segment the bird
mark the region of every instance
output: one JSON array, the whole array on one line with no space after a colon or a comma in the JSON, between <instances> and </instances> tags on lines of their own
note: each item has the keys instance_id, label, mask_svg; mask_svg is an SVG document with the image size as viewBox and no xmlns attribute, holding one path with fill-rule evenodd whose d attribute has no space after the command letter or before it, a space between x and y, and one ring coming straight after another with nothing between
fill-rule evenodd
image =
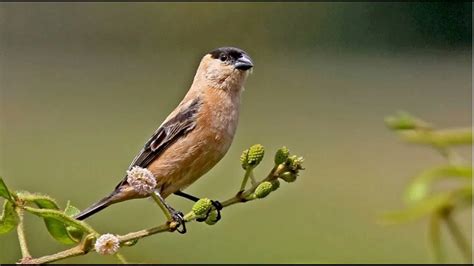
<instances>
[{"instance_id":1,"label":"bird","mask_svg":"<svg viewBox=\"0 0 474 266\"><path fill-rule=\"evenodd\" d=\"M154 132L131 162L128 171L137 166L148 169L156 179L155 193L170 213L180 221L183 213L177 212L163 200L173 194L195 201L200 198L181 192L211 169L222 159L229 149L233 140L238 125L241 96L246 81L254 65L252 59L244 50L234 47L220 47L209 52L202 57L189 90L181 101ZM125 176L116 186L113 192L76 215L75 219L82 220L94 214L115 203L145 197L132 188ZM213 201L214 206L220 211L220 205L217 201Z\"/></svg>"}]
</instances>

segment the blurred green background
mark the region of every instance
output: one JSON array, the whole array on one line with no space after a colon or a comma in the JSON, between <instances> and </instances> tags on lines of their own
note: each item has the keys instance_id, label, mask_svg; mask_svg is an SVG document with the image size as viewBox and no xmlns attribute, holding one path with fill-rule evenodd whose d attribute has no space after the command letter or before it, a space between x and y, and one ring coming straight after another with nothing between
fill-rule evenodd
<instances>
[{"instance_id":1,"label":"blurred green background","mask_svg":"<svg viewBox=\"0 0 474 266\"><path fill-rule=\"evenodd\" d=\"M304 156L306 169L295 183L286 185L266 199L232 207L223 211L223 220L215 226L191 223L187 235L161 234L141 240L135 247L123 249L123 253L131 262L164 263L381 263L431 262L427 238L427 221L389 227L377 225L377 216L383 212L404 207L401 194L411 177L427 167L444 163L444 159L428 148L404 144L384 125L383 117L399 110L406 110L441 127L467 126L471 125L471 36L472 18L471 3L0 3L0 16L0 173L10 187L49 194L63 206L69 200L81 209L110 192L144 142L179 101L189 87L200 58L213 48L230 45L245 49L255 61L255 68L247 83L238 131L230 151L218 166L186 191L201 196L222 200L236 193L243 173L238 160L241 151L258 142L267 148L267 158L255 173L265 175L272 165L271 153L286 144L292 152ZM101 232L125 233L161 223L165 218L150 200L135 200L111 207L87 220ZM64 249L49 236L40 219L28 215L26 227L34 257ZM0 236L0 263L13 263L21 256L15 233ZM67 263L115 263L115 258L91 254L63 261ZM472 215L468 212L456 217L466 235L471 236ZM462 262L460 254L446 236L449 262ZM190 210L192 203L170 196L169 202L179 209ZM460 151L471 159L470 148Z\"/></svg>"}]
</instances>

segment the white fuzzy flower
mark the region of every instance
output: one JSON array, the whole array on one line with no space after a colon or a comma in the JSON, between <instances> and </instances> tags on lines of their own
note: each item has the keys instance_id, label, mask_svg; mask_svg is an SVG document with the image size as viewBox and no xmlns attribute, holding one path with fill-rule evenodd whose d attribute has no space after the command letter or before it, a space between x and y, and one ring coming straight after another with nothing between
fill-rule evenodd
<instances>
[{"instance_id":1,"label":"white fuzzy flower","mask_svg":"<svg viewBox=\"0 0 474 266\"><path fill-rule=\"evenodd\" d=\"M98 254L105 255L110 255L115 254L118 250L120 246L119 245L119 240L115 235L111 234L104 234L99 237L96 241L94 246L95 250Z\"/></svg>"},{"instance_id":2,"label":"white fuzzy flower","mask_svg":"<svg viewBox=\"0 0 474 266\"><path fill-rule=\"evenodd\" d=\"M133 187L135 191L142 195L148 195L152 193L157 185L156 180L152 172L145 168L142 168L138 166L134 166L132 169L127 171L127 182Z\"/></svg>"}]
</instances>

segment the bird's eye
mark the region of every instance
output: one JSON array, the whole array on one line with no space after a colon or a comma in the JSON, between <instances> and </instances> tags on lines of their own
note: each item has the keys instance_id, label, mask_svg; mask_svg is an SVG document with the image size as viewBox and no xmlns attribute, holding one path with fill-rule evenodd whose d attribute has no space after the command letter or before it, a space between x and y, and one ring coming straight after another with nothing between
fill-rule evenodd
<instances>
[{"instance_id":1,"label":"bird's eye","mask_svg":"<svg viewBox=\"0 0 474 266\"><path fill-rule=\"evenodd\" d=\"M219 59L222 61L226 61L227 60L227 56L225 55L221 55Z\"/></svg>"}]
</instances>

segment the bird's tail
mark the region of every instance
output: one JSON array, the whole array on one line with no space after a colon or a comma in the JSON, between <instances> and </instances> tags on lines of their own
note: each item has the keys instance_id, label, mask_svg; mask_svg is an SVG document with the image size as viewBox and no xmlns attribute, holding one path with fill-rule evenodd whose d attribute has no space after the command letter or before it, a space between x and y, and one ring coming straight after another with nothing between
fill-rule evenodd
<instances>
[{"instance_id":1,"label":"bird's tail","mask_svg":"<svg viewBox=\"0 0 474 266\"><path fill-rule=\"evenodd\" d=\"M113 193L97 202L92 205L75 216L74 218L78 220L83 220L96 213L104 209L109 206L113 203L112 199L115 194L115 190Z\"/></svg>"}]
</instances>

